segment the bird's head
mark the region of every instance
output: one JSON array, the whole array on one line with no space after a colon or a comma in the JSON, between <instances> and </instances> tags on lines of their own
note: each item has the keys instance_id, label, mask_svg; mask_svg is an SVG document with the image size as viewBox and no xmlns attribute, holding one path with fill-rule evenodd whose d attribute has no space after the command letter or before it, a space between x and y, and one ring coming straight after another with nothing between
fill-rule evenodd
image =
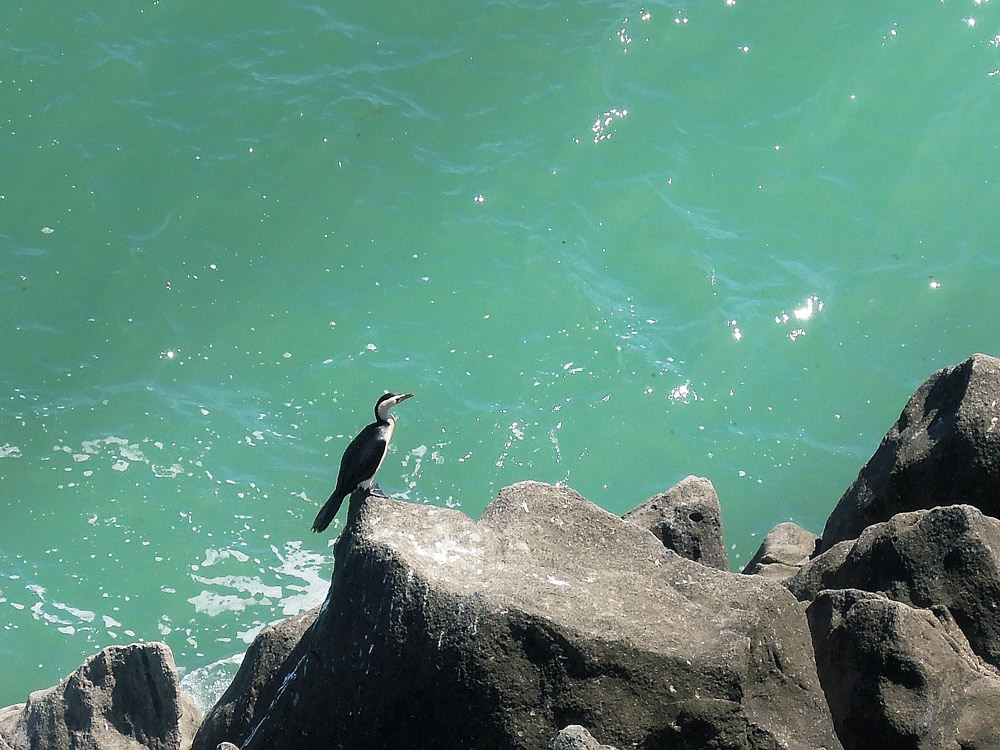
<instances>
[{"instance_id":1,"label":"bird's head","mask_svg":"<svg viewBox=\"0 0 1000 750\"><path fill-rule=\"evenodd\" d=\"M392 408L399 403L410 398L415 394L391 393L387 393L379 398L375 406L375 414L377 421L384 422L389 419L389 413Z\"/></svg>"}]
</instances>

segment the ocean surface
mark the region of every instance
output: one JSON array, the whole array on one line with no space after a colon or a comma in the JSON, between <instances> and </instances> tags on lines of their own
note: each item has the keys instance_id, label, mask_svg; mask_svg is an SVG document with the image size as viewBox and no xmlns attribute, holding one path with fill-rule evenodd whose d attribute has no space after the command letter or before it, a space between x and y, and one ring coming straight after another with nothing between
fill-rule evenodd
<instances>
[{"instance_id":1,"label":"ocean surface","mask_svg":"<svg viewBox=\"0 0 1000 750\"><path fill-rule=\"evenodd\" d=\"M689 3L473 0L426 3L266 3L169 1L62 3L45 1L5 6L0 28L0 705L23 701L31 690L52 685L103 646L161 639L172 648L188 689L208 705L229 682L249 641L266 625L321 602L331 575L331 544L346 512L325 535L312 534L309 524L334 485L341 453L385 389L417 394L399 408L394 446L378 477L383 489L410 502L446 506L476 517L503 486L526 478L566 484L613 513L622 513L690 474L709 477L719 493L732 568L741 569L772 525L790 519L816 532L922 380L978 351L1000 355L1000 0L892 0L875 4L695 0Z\"/></svg>"}]
</instances>

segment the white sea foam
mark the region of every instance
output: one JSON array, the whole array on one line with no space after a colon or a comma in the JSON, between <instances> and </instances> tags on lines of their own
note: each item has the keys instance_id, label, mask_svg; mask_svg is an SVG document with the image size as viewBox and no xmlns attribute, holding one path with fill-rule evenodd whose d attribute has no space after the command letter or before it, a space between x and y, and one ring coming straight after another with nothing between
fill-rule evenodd
<instances>
[{"instance_id":1,"label":"white sea foam","mask_svg":"<svg viewBox=\"0 0 1000 750\"><path fill-rule=\"evenodd\" d=\"M105 628L109 629L116 628L120 628L123 624L114 618L108 615L103 615L102 617Z\"/></svg>"},{"instance_id":2,"label":"white sea foam","mask_svg":"<svg viewBox=\"0 0 1000 750\"><path fill-rule=\"evenodd\" d=\"M194 606L197 613L213 617L225 612L241 612L250 604L254 603L253 598L244 598L237 595L227 594L221 594L204 589L201 593L186 600Z\"/></svg>"},{"instance_id":3,"label":"white sea foam","mask_svg":"<svg viewBox=\"0 0 1000 750\"><path fill-rule=\"evenodd\" d=\"M150 449L160 452L164 451L164 442L147 438L135 442L113 435L105 437L82 441L78 449L74 450L71 445L59 444L54 446L52 450L69 454L75 464L90 462L90 467L83 475L89 477L94 475L94 463L103 463L100 459L104 459L113 471L124 472L135 464L147 466L156 478L174 478L189 473L180 460L171 460L163 462L152 459L147 453ZM0 457L4 457L4 449L0 447Z\"/></svg>"},{"instance_id":4,"label":"white sea foam","mask_svg":"<svg viewBox=\"0 0 1000 750\"><path fill-rule=\"evenodd\" d=\"M20 448L7 443L6 443L0 447L0 458L20 458L22 455Z\"/></svg>"},{"instance_id":5,"label":"white sea foam","mask_svg":"<svg viewBox=\"0 0 1000 750\"><path fill-rule=\"evenodd\" d=\"M241 652L201 667L183 672L180 679L181 687L196 703L203 713L208 711L220 698L231 682L243 660L245 654Z\"/></svg>"},{"instance_id":6,"label":"white sea foam","mask_svg":"<svg viewBox=\"0 0 1000 750\"><path fill-rule=\"evenodd\" d=\"M283 551L272 544L271 549L279 563L266 569L274 574L274 581L264 580L265 571L260 568L260 561L251 559L246 553L233 549L206 549L203 561L193 568L197 570L218 566L237 571L246 566L253 566L254 574L227 573L210 577L191 572L191 579L206 587L198 594L188 599L198 613L214 616L227 612L241 612L249 607L280 608L282 616L291 616L322 603L330 582L320 573L327 562L327 558L310 550L303 550L300 540L285 543ZM299 579L298 584L288 579Z\"/></svg>"},{"instance_id":7,"label":"white sea foam","mask_svg":"<svg viewBox=\"0 0 1000 750\"><path fill-rule=\"evenodd\" d=\"M202 567L208 567L213 565L222 560L233 558L240 562L246 562L250 559L247 554L237 550L229 549L221 549L221 550L209 548L205 552L205 557L203 561L200 565Z\"/></svg>"},{"instance_id":8,"label":"white sea foam","mask_svg":"<svg viewBox=\"0 0 1000 750\"><path fill-rule=\"evenodd\" d=\"M280 601L282 612L285 616L291 616L322 603L329 588L329 580L322 572L328 560L324 556L307 549L302 549L302 541L291 541L285 543L283 552L272 544L271 549L280 562L272 570L280 577L292 577L300 579L301 584L284 583L284 588L292 593L283 597Z\"/></svg>"}]
</instances>

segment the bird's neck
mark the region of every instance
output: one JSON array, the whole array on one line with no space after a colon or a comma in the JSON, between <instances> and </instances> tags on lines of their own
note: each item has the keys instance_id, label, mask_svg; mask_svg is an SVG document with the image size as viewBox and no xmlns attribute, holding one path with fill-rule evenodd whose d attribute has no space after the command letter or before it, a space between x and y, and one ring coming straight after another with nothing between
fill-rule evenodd
<instances>
[{"instance_id":1,"label":"bird's neck","mask_svg":"<svg viewBox=\"0 0 1000 750\"><path fill-rule=\"evenodd\" d=\"M395 426L395 421L393 417L390 416L384 421L377 423L377 432L386 445L391 441Z\"/></svg>"}]
</instances>

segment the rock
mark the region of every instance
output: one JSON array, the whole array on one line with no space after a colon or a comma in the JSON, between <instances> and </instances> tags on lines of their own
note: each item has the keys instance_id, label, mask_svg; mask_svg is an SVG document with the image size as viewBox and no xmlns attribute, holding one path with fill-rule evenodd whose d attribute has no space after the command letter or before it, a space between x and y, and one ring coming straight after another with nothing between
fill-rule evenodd
<instances>
[{"instance_id":1,"label":"rock","mask_svg":"<svg viewBox=\"0 0 1000 750\"><path fill-rule=\"evenodd\" d=\"M669 549L688 559L725 571L729 570L728 556L722 533L722 524L720 503L713 485L708 479L692 476L688 476L665 492L651 498L623 516L626 520L648 529Z\"/></svg>"},{"instance_id":2,"label":"rock","mask_svg":"<svg viewBox=\"0 0 1000 750\"><path fill-rule=\"evenodd\" d=\"M950 748L965 750L997 748L996 717L1000 711L1000 674L975 655L945 608L917 609L873 593L850 589L821 591L807 611L815 645L818 670L840 739L846 750L874 748Z\"/></svg>"},{"instance_id":3,"label":"rock","mask_svg":"<svg viewBox=\"0 0 1000 750\"><path fill-rule=\"evenodd\" d=\"M298 658L292 654L303 634L315 620L319 612L318 607L282 621L258 634L248 650L233 681L219 700L209 711L202 722L192 745L193 750L217 750L227 738L248 736L253 728L254 717L269 706L280 686L272 679L275 674L286 674L292 671Z\"/></svg>"},{"instance_id":4,"label":"rock","mask_svg":"<svg viewBox=\"0 0 1000 750\"><path fill-rule=\"evenodd\" d=\"M25 706L23 703L0 708L0 750L15 750L11 736Z\"/></svg>"},{"instance_id":5,"label":"rock","mask_svg":"<svg viewBox=\"0 0 1000 750\"><path fill-rule=\"evenodd\" d=\"M172 653L163 642L109 647L90 658L59 685L32 693L19 712L0 711L0 737L14 750L62 749L85 750L184 750L189 747L201 716L191 699L181 692Z\"/></svg>"},{"instance_id":6,"label":"rock","mask_svg":"<svg viewBox=\"0 0 1000 750\"><path fill-rule=\"evenodd\" d=\"M559 732L548 745L548 750L617 750L611 746L603 745L593 737L587 729L579 725L569 725Z\"/></svg>"},{"instance_id":7,"label":"rock","mask_svg":"<svg viewBox=\"0 0 1000 750\"><path fill-rule=\"evenodd\" d=\"M783 582L800 601L810 602L820 590L832 588L846 588L837 584L839 569L853 548L856 540L848 540L839 543L817 556L801 567L797 573Z\"/></svg>"},{"instance_id":8,"label":"rock","mask_svg":"<svg viewBox=\"0 0 1000 750\"><path fill-rule=\"evenodd\" d=\"M581 724L615 747L840 748L817 680L805 615L785 588L759 578L739 576L693 563L666 549L646 531L600 509L569 489L526 481L504 489L476 523L458 511L373 497L353 508L337 549L331 590L316 620L262 688L249 722L236 722L216 735L250 750L343 747L394 748L542 748L567 724Z\"/></svg>"},{"instance_id":9,"label":"rock","mask_svg":"<svg viewBox=\"0 0 1000 750\"><path fill-rule=\"evenodd\" d=\"M1000 517L1000 359L976 353L962 364L940 370L923 383L909 400L898 420L886 435L878 449L840 500L827 522L822 539L821 551L828 549L840 541L857 538L865 527L888 519L900 512L964 503L976 506L989 515Z\"/></svg>"},{"instance_id":10,"label":"rock","mask_svg":"<svg viewBox=\"0 0 1000 750\"><path fill-rule=\"evenodd\" d=\"M773 527L764 538L758 550L743 570L745 575L760 575L776 581L786 580L795 574L815 553L820 537L791 522L784 522Z\"/></svg>"},{"instance_id":11,"label":"rock","mask_svg":"<svg viewBox=\"0 0 1000 750\"><path fill-rule=\"evenodd\" d=\"M852 588L881 593L896 601L918 608L930 608L936 605L946 606L976 653L994 666L1000 666L1000 609L995 605L1000 599L1000 522L968 504L900 514L886 522L868 527L856 541L843 543L811 561L787 586L802 601L812 600L821 588L843 589ZM817 576L813 568L821 569Z\"/></svg>"},{"instance_id":12,"label":"rock","mask_svg":"<svg viewBox=\"0 0 1000 750\"><path fill-rule=\"evenodd\" d=\"M216 750L241 750L238 746L232 743L224 741L217 745Z\"/></svg>"}]
</instances>

